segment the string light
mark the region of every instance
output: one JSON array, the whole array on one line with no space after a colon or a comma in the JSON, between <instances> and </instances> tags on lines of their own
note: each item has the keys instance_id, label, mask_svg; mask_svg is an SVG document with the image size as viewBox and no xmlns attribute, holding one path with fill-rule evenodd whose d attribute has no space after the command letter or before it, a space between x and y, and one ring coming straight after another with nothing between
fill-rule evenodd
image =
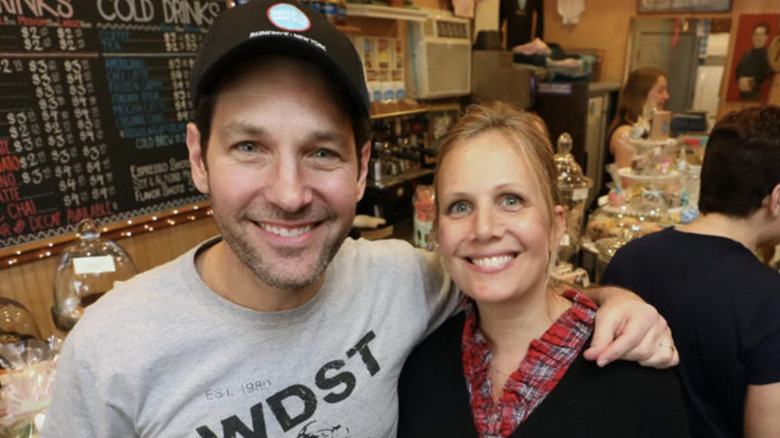
<instances>
[{"instance_id":1,"label":"string light","mask_svg":"<svg viewBox=\"0 0 780 438\"><path fill-rule=\"evenodd\" d=\"M213 211L207 204L205 209L201 209L201 205L194 205L183 209L181 207L170 210L166 213L126 220L123 224L105 226L101 227L102 233L106 234L109 239L112 233L119 238L131 237L141 229L151 233L156 229L150 224L164 218L170 228L175 226L194 221L200 218L213 216ZM17 257L12 259L8 256L0 256L0 266L13 266L33 258L42 259L58 254L73 241L73 237L78 238L78 234L74 233L71 238L59 239L54 241L42 242L38 247L33 243L29 249L17 250L12 253ZM43 251L42 246L51 250ZM121 230L128 227L132 227L132 229ZM174 220L180 216L182 220ZM35 250L42 250L36 254Z\"/></svg>"}]
</instances>

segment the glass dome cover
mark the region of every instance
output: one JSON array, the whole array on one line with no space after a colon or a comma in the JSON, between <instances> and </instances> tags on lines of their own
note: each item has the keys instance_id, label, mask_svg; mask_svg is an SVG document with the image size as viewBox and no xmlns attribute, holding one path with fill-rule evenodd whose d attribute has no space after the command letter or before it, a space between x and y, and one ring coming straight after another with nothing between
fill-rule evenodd
<instances>
[{"instance_id":1,"label":"glass dome cover","mask_svg":"<svg viewBox=\"0 0 780 438\"><path fill-rule=\"evenodd\" d=\"M40 334L36 322L27 308L20 303L12 299L0 297L0 344L6 344L20 342L31 338L40 339Z\"/></svg>"},{"instance_id":2,"label":"glass dome cover","mask_svg":"<svg viewBox=\"0 0 780 438\"><path fill-rule=\"evenodd\" d=\"M73 327L83 314L84 308L93 303L114 286L114 282L128 279L137 274L137 270L130 256L115 242L100 237L100 230L96 223L86 218L77 225L78 240L65 249L56 272L54 290L54 305L51 310L53 319L58 329L68 332Z\"/></svg>"}]
</instances>

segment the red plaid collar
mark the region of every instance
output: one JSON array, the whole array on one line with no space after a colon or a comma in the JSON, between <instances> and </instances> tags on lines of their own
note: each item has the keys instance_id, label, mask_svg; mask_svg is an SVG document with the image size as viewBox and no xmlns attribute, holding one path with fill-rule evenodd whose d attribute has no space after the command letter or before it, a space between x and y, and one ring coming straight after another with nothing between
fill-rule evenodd
<instances>
[{"instance_id":1,"label":"red plaid collar","mask_svg":"<svg viewBox=\"0 0 780 438\"><path fill-rule=\"evenodd\" d=\"M469 391L475 425L481 438L507 437L523 422L554 388L583 347L592 332L596 308L595 303L578 291L572 289L564 292L563 296L573 302L573 306L561 315L540 338L532 341L524 358L506 382L503 395L498 404L494 402L491 395L491 383L488 377L492 356L484 336L479 327L478 315L475 303L466 296L463 304L466 314L466 319L462 339L464 373Z\"/></svg>"}]
</instances>

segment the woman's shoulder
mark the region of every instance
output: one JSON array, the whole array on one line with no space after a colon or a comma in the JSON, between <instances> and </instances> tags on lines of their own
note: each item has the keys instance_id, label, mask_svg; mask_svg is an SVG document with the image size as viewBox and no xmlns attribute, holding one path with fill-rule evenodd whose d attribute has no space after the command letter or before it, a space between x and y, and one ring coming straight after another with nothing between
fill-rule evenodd
<instances>
[{"instance_id":1,"label":"woman's shoulder","mask_svg":"<svg viewBox=\"0 0 780 438\"><path fill-rule=\"evenodd\" d=\"M610 138L611 142L628 136L631 130L631 125L625 123L617 126L612 132Z\"/></svg>"},{"instance_id":2,"label":"woman's shoulder","mask_svg":"<svg viewBox=\"0 0 780 438\"><path fill-rule=\"evenodd\" d=\"M457 313L448 319L440 326L426 337L415 349L414 353L418 355L431 354L437 354L452 349L454 346L459 348L465 322L465 315L462 311Z\"/></svg>"},{"instance_id":3,"label":"woman's shoulder","mask_svg":"<svg viewBox=\"0 0 780 438\"><path fill-rule=\"evenodd\" d=\"M581 355L572 365L572 370L579 366L579 383L587 386L591 386L606 394L612 393L615 397L620 394L627 399L638 397L648 399L655 396L662 397L670 394L675 395L679 394L679 381L674 369L656 369L643 366L633 361L616 361L604 367L599 367L595 362L586 360Z\"/></svg>"},{"instance_id":4,"label":"woman's shoulder","mask_svg":"<svg viewBox=\"0 0 780 438\"><path fill-rule=\"evenodd\" d=\"M432 384L432 381L440 379L444 374L452 378L462 374L461 357L461 343L465 317L463 311L459 313L451 317L415 347L405 362L402 374L402 382L414 382L413 386Z\"/></svg>"},{"instance_id":5,"label":"woman's shoulder","mask_svg":"<svg viewBox=\"0 0 780 438\"><path fill-rule=\"evenodd\" d=\"M584 359L581 354L571 365L561 381L521 428L526 432L525 436L568 436L571 426L550 420L558 417L560 412L566 412L569 422L584 430L597 431L600 437L653 437L657 436L672 437L688 437L682 397L674 370L658 370L640 366L637 362L620 361L601 367Z\"/></svg>"}]
</instances>

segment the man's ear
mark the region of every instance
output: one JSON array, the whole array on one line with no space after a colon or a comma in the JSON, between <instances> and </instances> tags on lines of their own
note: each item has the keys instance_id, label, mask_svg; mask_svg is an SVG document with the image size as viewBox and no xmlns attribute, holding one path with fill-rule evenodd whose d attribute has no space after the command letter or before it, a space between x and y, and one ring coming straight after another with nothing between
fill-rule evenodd
<instances>
[{"instance_id":1,"label":"man's ear","mask_svg":"<svg viewBox=\"0 0 780 438\"><path fill-rule=\"evenodd\" d=\"M770 213L776 218L780 217L780 182L773 189L769 196L769 205Z\"/></svg>"},{"instance_id":2,"label":"man's ear","mask_svg":"<svg viewBox=\"0 0 780 438\"><path fill-rule=\"evenodd\" d=\"M189 159L191 167L192 178L195 185L198 190L205 194L209 194L208 174L205 159L201 146L201 135L199 130L194 123L187 123L187 145L189 153Z\"/></svg>"},{"instance_id":3,"label":"man's ear","mask_svg":"<svg viewBox=\"0 0 780 438\"><path fill-rule=\"evenodd\" d=\"M367 182L368 167L370 158L371 148L371 141L369 140L363 145L361 149L361 153L358 170L359 170L358 178L357 197L356 202L360 201L364 195Z\"/></svg>"}]
</instances>

